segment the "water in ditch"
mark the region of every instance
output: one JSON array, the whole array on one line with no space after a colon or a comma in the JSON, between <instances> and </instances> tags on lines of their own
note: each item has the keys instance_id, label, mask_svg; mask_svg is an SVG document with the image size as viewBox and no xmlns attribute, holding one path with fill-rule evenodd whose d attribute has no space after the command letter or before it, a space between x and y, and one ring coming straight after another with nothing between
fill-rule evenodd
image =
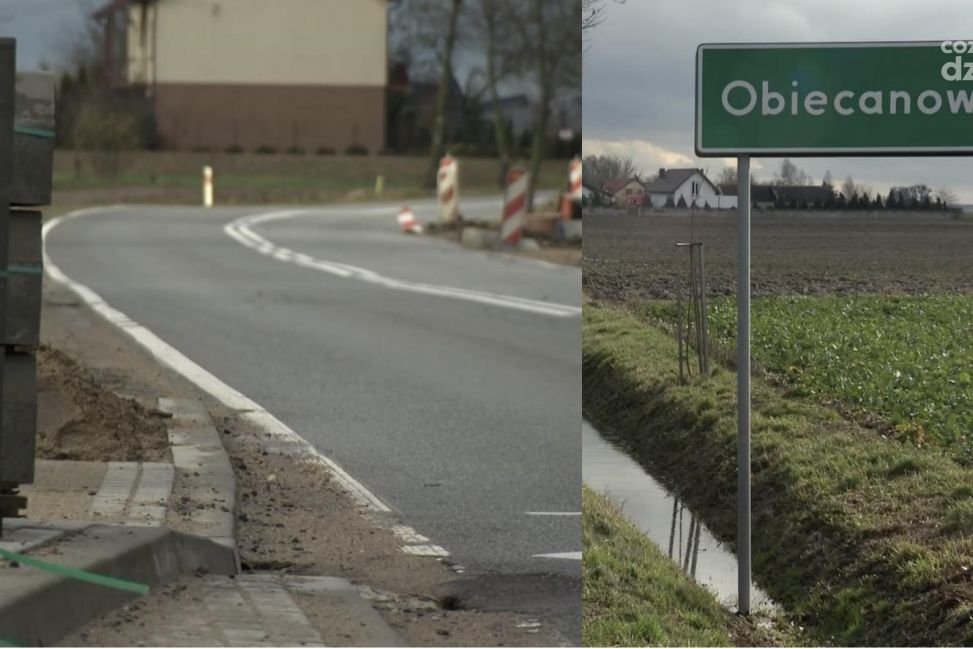
<instances>
[{"instance_id":1,"label":"water in ditch","mask_svg":"<svg viewBox=\"0 0 973 649\"><path fill-rule=\"evenodd\" d=\"M582 421L582 441L583 481L591 488L608 496L621 507L626 518L634 524L651 540L697 582L706 587L728 608L736 611L738 580L737 560L734 553L716 539L706 527L675 495L668 491L627 454L600 435L588 422ZM765 592L754 586L751 593L751 605L754 610L773 609L773 602Z\"/></svg>"}]
</instances>

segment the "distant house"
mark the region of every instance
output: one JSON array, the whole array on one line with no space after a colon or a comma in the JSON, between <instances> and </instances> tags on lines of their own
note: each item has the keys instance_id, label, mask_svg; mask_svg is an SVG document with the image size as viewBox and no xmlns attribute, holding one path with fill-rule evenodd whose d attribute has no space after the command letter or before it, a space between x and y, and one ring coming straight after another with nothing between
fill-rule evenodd
<instances>
[{"instance_id":1,"label":"distant house","mask_svg":"<svg viewBox=\"0 0 973 649\"><path fill-rule=\"evenodd\" d=\"M776 207L801 208L823 207L833 200L832 190L826 187L811 185L804 186L758 185L752 185L751 190L751 206L760 209L771 209ZM726 195L737 195L737 184L720 184L720 190Z\"/></svg>"},{"instance_id":2,"label":"distant house","mask_svg":"<svg viewBox=\"0 0 973 649\"><path fill-rule=\"evenodd\" d=\"M780 207L805 208L823 207L834 200L833 190L827 187L819 185L805 185L801 186L772 186L776 199L776 205Z\"/></svg>"},{"instance_id":3,"label":"distant house","mask_svg":"<svg viewBox=\"0 0 973 649\"><path fill-rule=\"evenodd\" d=\"M354 144L375 152L385 147L387 67L387 0L110 0L94 15L104 30L103 58L106 82L115 88L139 89L151 103L164 144L177 149L207 148L219 150L237 146L250 151L259 147L343 150Z\"/></svg>"},{"instance_id":4,"label":"distant house","mask_svg":"<svg viewBox=\"0 0 973 649\"><path fill-rule=\"evenodd\" d=\"M773 190L773 186L769 185L752 185L750 190L751 206L760 209L770 209L774 207L777 199L777 197ZM736 184L720 184L719 189L724 196L738 196L738 189Z\"/></svg>"},{"instance_id":5,"label":"distant house","mask_svg":"<svg viewBox=\"0 0 973 649\"><path fill-rule=\"evenodd\" d=\"M618 207L627 207L644 204L646 192L645 187L636 175L632 177L608 179L602 183L601 190L612 197L613 204Z\"/></svg>"},{"instance_id":6,"label":"distant house","mask_svg":"<svg viewBox=\"0 0 973 649\"><path fill-rule=\"evenodd\" d=\"M582 184L582 204L586 206L590 205L599 206L610 206L613 202L613 196L600 188L594 187L583 181Z\"/></svg>"},{"instance_id":7,"label":"distant house","mask_svg":"<svg viewBox=\"0 0 973 649\"><path fill-rule=\"evenodd\" d=\"M654 180L645 184L645 190L653 207L673 206L680 207L686 207L690 206L714 208L719 207L719 190L705 175L702 169L694 168L681 168L677 169L659 169L658 177Z\"/></svg>"}]
</instances>

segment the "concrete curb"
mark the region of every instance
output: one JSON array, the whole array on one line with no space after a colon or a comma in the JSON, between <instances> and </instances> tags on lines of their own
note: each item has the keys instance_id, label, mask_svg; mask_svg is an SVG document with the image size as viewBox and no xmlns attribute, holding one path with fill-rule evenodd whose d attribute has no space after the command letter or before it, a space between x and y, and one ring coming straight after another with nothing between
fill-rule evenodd
<instances>
[{"instance_id":1,"label":"concrete curb","mask_svg":"<svg viewBox=\"0 0 973 649\"><path fill-rule=\"evenodd\" d=\"M18 520L7 521L1 548L56 564L151 586L172 580L183 574L201 570L214 574L235 575L241 570L236 541L236 482L228 455L203 403L197 400L161 398L158 407L173 416L168 432L174 467L202 484L193 491L186 533L163 527L103 525L91 522L41 522ZM0 639L27 645L48 645L103 614L139 596L131 591L119 590L28 567L13 567L0 561ZM165 507L170 510L177 504L170 500Z\"/></svg>"},{"instance_id":2,"label":"concrete curb","mask_svg":"<svg viewBox=\"0 0 973 649\"><path fill-rule=\"evenodd\" d=\"M194 491L192 498L195 505L190 514L190 526L193 534L207 538L234 551L239 569L239 559L236 541L236 484L233 469L219 433L213 425L207 410L201 401L190 399L159 398L159 409L173 415L168 431L171 452L176 470L197 476L203 487Z\"/></svg>"},{"instance_id":3,"label":"concrete curb","mask_svg":"<svg viewBox=\"0 0 973 649\"><path fill-rule=\"evenodd\" d=\"M408 646L404 641L385 621L372 604L362 594L360 589L344 579L331 577L314 577L287 575L283 577L284 583L291 592L328 598L341 602L349 617L354 617L367 632L367 638L360 646L385 647L403 647Z\"/></svg>"},{"instance_id":4,"label":"concrete curb","mask_svg":"<svg viewBox=\"0 0 973 649\"><path fill-rule=\"evenodd\" d=\"M236 557L223 545L160 527L129 527L74 523L58 524L13 520L6 523L10 538L2 544L12 551L34 550L31 557L97 574L133 581L151 586L175 579L180 575L200 570L218 574L235 574L237 569ZM46 646L54 643L97 616L110 611L137 597L135 593L95 584L25 566L15 567L0 564L0 638L23 645Z\"/></svg>"}]
</instances>

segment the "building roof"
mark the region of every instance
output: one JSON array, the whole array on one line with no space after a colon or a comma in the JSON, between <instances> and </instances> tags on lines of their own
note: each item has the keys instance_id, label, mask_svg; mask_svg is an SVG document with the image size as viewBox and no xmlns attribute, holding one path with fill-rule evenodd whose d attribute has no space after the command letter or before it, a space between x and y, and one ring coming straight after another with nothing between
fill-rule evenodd
<instances>
[{"instance_id":1,"label":"building roof","mask_svg":"<svg viewBox=\"0 0 973 649\"><path fill-rule=\"evenodd\" d=\"M776 202L776 195L774 192L774 187L770 185L751 185L751 195L750 200L755 203ZM724 195L733 196L738 196L737 184L720 184L719 189Z\"/></svg>"},{"instance_id":2,"label":"building roof","mask_svg":"<svg viewBox=\"0 0 973 649\"><path fill-rule=\"evenodd\" d=\"M615 194L634 181L639 182L639 178L632 176L634 177L618 178L614 178L603 181L602 188L606 191Z\"/></svg>"},{"instance_id":3,"label":"building roof","mask_svg":"<svg viewBox=\"0 0 973 649\"><path fill-rule=\"evenodd\" d=\"M751 186L751 202L770 202L774 203L781 201L788 204L792 203L825 203L832 195L832 190L826 187L818 185L757 185ZM737 195L737 184L720 184L720 190L725 195Z\"/></svg>"},{"instance_id":4,"label":"building roof","mask_svg":"<svg viewBox=\"0 0 973 649\"><path fill-rule=\"evenodd\" d=\"M702 169L696 168L678 168L676 169L659 169L659 176L653 181L646 184L646 191L653 193L661 193L665 194L674 192L687 180L698 172L704 179L708 183L716 190L716 186L707 178Z\"/></svg>"},{"instance_id":5,"label":"building roof","mask_svg":"<svg viewBox=\"0 0 973 649\"><path fill-rule=\"evenodd\" d=\"M833 196L832 190L826 187L818 185L805 185L801 186L774 186L777 196L786 203L824 203Z\"/></svg>"}]
</instances>

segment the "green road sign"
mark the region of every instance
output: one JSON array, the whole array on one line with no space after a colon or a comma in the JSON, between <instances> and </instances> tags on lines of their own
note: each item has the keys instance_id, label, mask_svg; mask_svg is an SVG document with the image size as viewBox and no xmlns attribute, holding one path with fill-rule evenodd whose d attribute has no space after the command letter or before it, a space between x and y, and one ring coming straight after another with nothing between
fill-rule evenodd
<instances>
[{"instance_id":1,"label":"green road sign","mask_svg":"<svg viewBox=\"0 0 973 649\"><path fill-rule=\"evenodd\" d=\"M941 41L929 42L753 44L703 44L697 49L696 150L698 156L934 155L973 154L973 41Z\"/></svg>"}]
</instances>

